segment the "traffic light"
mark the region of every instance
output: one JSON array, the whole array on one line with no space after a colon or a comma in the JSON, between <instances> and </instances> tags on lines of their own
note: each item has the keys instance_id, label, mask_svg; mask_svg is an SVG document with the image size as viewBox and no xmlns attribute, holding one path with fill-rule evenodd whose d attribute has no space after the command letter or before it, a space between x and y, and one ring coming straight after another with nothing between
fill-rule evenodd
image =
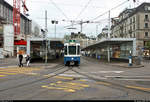
<instances>
[{"instance_id":1,"label":"traffic light","mask_svg":"<svg viewBox=\"0 0 150 102\"><path fill-rule=\"evenodd\" d=\"M53 24L56 22L53 20L50 22Z\"/></svg>"}]
</instances>

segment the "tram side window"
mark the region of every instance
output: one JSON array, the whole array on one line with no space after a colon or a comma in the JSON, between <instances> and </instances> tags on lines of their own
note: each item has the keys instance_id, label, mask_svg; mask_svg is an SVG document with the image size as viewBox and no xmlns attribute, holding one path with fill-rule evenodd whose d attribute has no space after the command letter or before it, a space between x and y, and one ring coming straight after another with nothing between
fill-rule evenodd
<instances>
[{"instance_id":1,"label":"tram side window","mask_svg":"<svg viewBox=\"0 0 150 102\"><path fill-rule=\"evenodd\" d=\"M64 49L65 51L65 55L67 55L67 47L66 45Z\"/></svg>"},{"instance_id":2,"label":"tram side window","mask_svg":"<svg viewBox=\"0 0 150 102\"><path fill-rule=\"evenodd\" d=\"M80 46L78 46L78 51L77 53L79 56L80 52Z\"/></svg>"},{"instance_id":3,"label":"tram side window","mask_svg":"<svg viewBox=\"0 0 150 102\"><path fill-rule=\"evenodd\" d=\"M76 55L76 46L69 46L69 55Z\"/></svg>"}]
</instances>

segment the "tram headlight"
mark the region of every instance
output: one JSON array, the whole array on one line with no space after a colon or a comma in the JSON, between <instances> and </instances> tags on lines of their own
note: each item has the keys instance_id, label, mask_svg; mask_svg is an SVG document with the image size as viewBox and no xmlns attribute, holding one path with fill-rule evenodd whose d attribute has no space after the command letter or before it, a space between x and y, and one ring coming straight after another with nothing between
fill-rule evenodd
<instances>
[{"instance_id":1,"label":"tram headlight","mask_svg":"<svg viewBox=\"0 0 150 102\"><path fill-rule=\"evenodd\" d=\"M74 60L74 58L71 59Z\"/></svg>"}]
</instances>

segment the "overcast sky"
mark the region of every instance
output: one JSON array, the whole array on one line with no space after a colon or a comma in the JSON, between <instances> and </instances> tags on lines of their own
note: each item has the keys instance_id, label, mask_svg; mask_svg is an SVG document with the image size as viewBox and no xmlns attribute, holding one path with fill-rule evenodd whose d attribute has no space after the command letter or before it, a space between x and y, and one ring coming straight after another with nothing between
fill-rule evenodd
<instances>
[{"instance_id":1,"label":"overcast sky","mask_svg":"<svg viewBox=\"0 0 150 102\"><path fill-rule=\"evenodd\" d=\"M125 8L131 8L135 7L143 2L150 2L150 0L135 0L138 2L134 3L133 4L133 0L128 1L126 0L26 0L26 4L29 10L29 18L36 22L42 28L46 27L45 26L45 10L47 10L48 16L48 36L51 37L55 37L54 30L54 26L51 22L51 20L57 20L59 21L56 27L57 28L57 32L56 36L58 37L62 37L66 34L70 34L70 32L76 32L80 31L80 26L78 25L74 25L74 27L78 29L74 30L71 30L64 26L67 26L71 24L70 21L71 20L77 21L84 20L82 21L87 21L87 20L95 22L96 23L83 24L83 33L84 33L89 36L93 35L96 36L96 25L98 25L98 33L100 33L102 28L106 26L108 23L108 13L105 14L97 19L93 20L93 19L102 14L113 8L120 4L125 3L115 9L111 10L111 18L113 17L117 17L121 11L122 12ZM10 3L12 5L13 0L4 0ZM61 21L64 20L66 21Z\"/></svg>"}]
</instances>

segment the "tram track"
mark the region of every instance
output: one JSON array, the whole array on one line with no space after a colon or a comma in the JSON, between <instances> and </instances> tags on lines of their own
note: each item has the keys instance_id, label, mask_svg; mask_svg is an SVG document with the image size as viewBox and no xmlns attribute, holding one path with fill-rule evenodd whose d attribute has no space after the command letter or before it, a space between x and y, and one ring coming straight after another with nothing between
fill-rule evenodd
<instances>
[{"instance_id":1,"label":"tram track","mask_svg":"<svg viewBox=\"0 0 150 102\"><path fill-rule=\"evenodd\" d=\"M87 77L87 78L96 82L108 83L109 85L106 84L102 84L102 85L116 89L122 90L122 91L126 92L125 98L126 96L127 98L127 94L128 95L130 90L132 90L140 92L150 93L150 91L143 90L134 88L127 87L127 85L124 85L116 83L114 81L113 82L111 78L110 80L108 79L103 79L97 78L93 76L92 77L93 73L92 75L88 75L81 72L80 73L81 69L81 68L74 67L76 68L71 68L72 71L80 75Z\"/></svg>"},{"instance_id":2,"label":"tram track","mask_svg":"<svg viewBox=\"0 0 150 102\"><path fill-rule=\"evenodd\" d=\"M128 88L120 84L118 84L109 80L104 80L99 78L95 78L91 72L90 75L88 75L84 73L81 72L82 68L81 70L80 66L78 67L74 67L74 68L71 66L67 67L63 65L59 65L54 67L55 68L57 68L51 71L52 66L50 69L50 72L47 73L51 76L49 76L42 78L37 79L30 81L29 81L25 83L23 83L9 87L8 88L0 89L0 93L1 92L13 89L20 87L27 86L25 85L30 85L35 83L49 79L56 76L64 73L70 70L80 75L87 77L87 79L90 79L94 81L99 82L99 81L102 82L106 83L110 83L112 85L107 85L105 86L109 87L119 90L123 91L126 93L123 95L115 97L117 98L121 98L128 97L130 90L134 90L142 92L150 93L150 92L142 90ZM68 80L71 81L73 80ZM54 75L51 75L52 74ZM126 90L127 89L129 90Z\"/></svg>"}]
</instances>

